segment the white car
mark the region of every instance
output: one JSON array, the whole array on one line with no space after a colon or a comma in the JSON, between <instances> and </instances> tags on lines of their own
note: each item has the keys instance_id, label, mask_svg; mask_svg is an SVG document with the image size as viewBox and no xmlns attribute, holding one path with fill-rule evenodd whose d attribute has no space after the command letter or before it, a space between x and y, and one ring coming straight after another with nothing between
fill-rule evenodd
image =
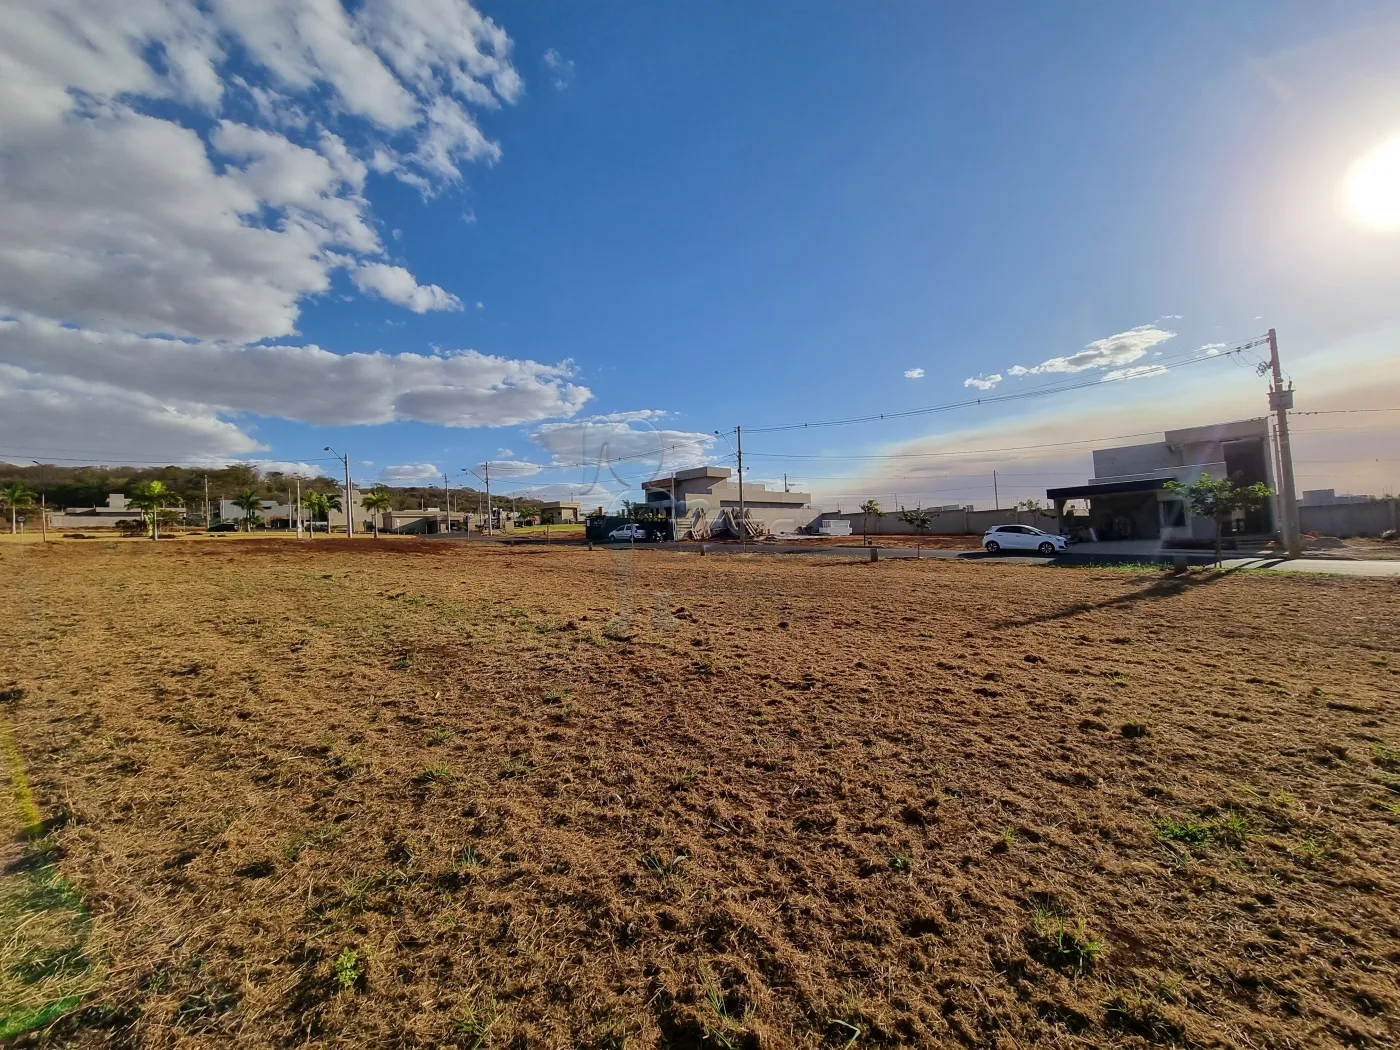
<instances>
[{"instance_id":1,"label":"white car","mask_svg":"<svg viewBox=\"0 0 1400 1050\"><path fill-rule=\"evenodd\" d=\"M642 526L635 524L626 524L611 531L608 535L609 541L620 541L624 542L642 540L646 540L646 531Z\"/></svg>"},{"instance_id":2,"label":"white car","mask_svg":"<svg viewBox=\"0 0 1400 1050\"><path fill-rule=\"evenodd\" d=\"M983 535L983 546L990 553L994 554L1004 550L1034 550L1045 556L1051 556L1066 551L1068 542L1065 537L1048 533L1030 526L1014 525L1000 525L990 529Z\"/></svg>"}]
</instances>

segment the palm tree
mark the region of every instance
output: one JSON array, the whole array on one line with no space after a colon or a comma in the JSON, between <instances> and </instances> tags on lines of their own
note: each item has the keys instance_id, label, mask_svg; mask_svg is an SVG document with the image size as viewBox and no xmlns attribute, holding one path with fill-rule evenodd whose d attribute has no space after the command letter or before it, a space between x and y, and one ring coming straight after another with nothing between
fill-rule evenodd
<instances>
[{"instance_id":1,"label":"palm tree","mask_svg":"<svg viewBox=\"0 0 1400 1050\"><path fill-rule=\"evenodd\" d=\"M245 489L230 502L243 511L243 531L250 532L252 522L260 519L261 500L252 489Z\"/></svg>"},{"instance_id":2,"label":"palm tree","mask_svg":"<svg viewBox=\"0 0 1400 1050\"><path fill-rule=\"evenodd\" d=\"M308 488L302 493L301 500L302 505L310 512L312 525L309 531L310 535L314 540L314 523L326 509L325 496L317 490Z\"/></svg>"},{"instance_id":3,"label":"palm tree","mask_svg":"<svg viewBox=\"0 0 1400 1050\"><path fill-rule=\"evenodd\" d=\"M333 509L339 511L341 507L340 495L336 494L328 496L314 489L308 489L303 492L302 503L311 513L313 523L323 516L329 522L329 511ZM314 538L314 527L310 532Z\"/></svg>"},{"instance_id":4,"label":"palm tree","mask_svg":"<svg viewBox=\"0 0 1400 1050\"><path fill-rule=\"evenodd\" d=\"M362 507L373 515L374 538L378 539L381 514L392 509L392 500L387 488L380 486L373 489L362 497Z\"/></svg>"},{"instance_id":5,"label":"palm tree","mask_svg":"<svg viewBox=\"0 0 1400 1050\"><path fill-rule=\"evenodd\" d=\"M158 539L158 528L160 512L165 508L184 502L182 497L159 479L137 484L128 498L128 504L141 512L143 517L148 517L151 523L151 539Z\"/></svg>"},{"instance_id":6,"label":"palm tree","mask_svg":"<svg viewBox=\"0 0 1400 1050\"><path fill-rule=\"evenodd\" d=\"M0 502L9 510L11 519L11 533L15 534L17 530L17 511L33 506L36 494L21 482L15 482L0 488Z\"/></svg>"}]
</instances>

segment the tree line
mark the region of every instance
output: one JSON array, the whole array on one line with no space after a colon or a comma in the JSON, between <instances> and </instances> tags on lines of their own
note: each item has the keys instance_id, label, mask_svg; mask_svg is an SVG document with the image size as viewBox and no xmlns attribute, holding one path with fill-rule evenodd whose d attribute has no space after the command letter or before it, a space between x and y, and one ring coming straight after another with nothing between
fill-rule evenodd
<instances>
[{"instance_id":1,"label":"tree line","mask_svg":"<svg viewBox=\"0 0 1400 1050\"><path fill-rule=\"evenodd\" d=\"M50 510L105 505L109 494L119 493L131 498L146 484L157 481L193 516L202 517L206 478L212 511L217 512L219 499L236 500L251 492L255 500L287 501L295 492L298 476L277 471L263 471L247 463L208 468L171 466L166 467L22 465L0 463L0 490L13 484L44 498ZM408 510L430 505L446 509L446 494L443 486L393 486L356 484L357 491L381 490L388 495L391 510ZM321 475L299 479L304 497L308 489L326 497L343 496L343 483L335 478ZM451 489L453 510L474 511L481 506L482 492L465 486ZM516 499L513 507L524 513L538 513L539 501ZM493 508L512 508L512 499L492 494Z\"/></svg>"}]
</instances>

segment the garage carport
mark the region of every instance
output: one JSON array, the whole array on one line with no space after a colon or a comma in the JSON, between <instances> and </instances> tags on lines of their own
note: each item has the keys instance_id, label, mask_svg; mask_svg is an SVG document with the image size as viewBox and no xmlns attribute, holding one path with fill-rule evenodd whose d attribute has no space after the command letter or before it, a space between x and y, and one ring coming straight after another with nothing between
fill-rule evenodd
<instances>
[{"instance_id":1,"label":"garage carport","mask_svg":"<svg viewBox=\"0 0 1400 1050\"><path fill-rule=\"evenodd\" d=\"M1101 540L1160 539L1163 523L1162 513L1184 511L1179 502L1161 500L1159 494L1171 479L1163 478L1145 478L1061 488L1047 490L1047 498L1053 502L1057 515L1063 518L1065 504L1072 500L1085 500L1089 503L1088 525ZM1186 524L1169 520L1166 524Z\"/></svg>"}]
</instances>

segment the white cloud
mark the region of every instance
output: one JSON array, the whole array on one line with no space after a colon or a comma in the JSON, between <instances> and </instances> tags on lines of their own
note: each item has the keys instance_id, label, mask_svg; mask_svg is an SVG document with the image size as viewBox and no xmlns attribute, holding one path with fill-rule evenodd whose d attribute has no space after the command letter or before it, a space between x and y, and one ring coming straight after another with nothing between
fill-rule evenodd
<instances>
[{"instance_id":1,"label":"white cloud","mask_svg":"<svg viewBox=\"0 0 1400 1050\"><path fill-rule=\"evenodd\" d=\"M1024 366L1018 364L1012 366L1007 369L1007 374L1017 377L1028 374L1030 370Z\"/></svg>"},{"instance_id":2,"label":"white cloud","mask_svg":"<svg viewBox=\"0 0 1400 1050\"><path fill-rule=\"evenodd\" d=\"M476 310L484 310L484 303L481 301L476 301L474 305Z\"/></svg>"},{"instance_id":3,"label":"white cloud","mask_svg":"<svg viewBox=\"0 0 1400 1050\"><path fill-rule=\"evenodd\" d=\"M905 378L914 379L924 378L925 372L922 367L916 367L906 370L904 373Z\"/></svg>"},{"instance_id":4,"label":"white cloud","mask_svg":"<svg viewBox=\"0 0 1400 1050\"><path fill-rule=\"evenodd\" d=\"M294 333L302 298L327 291L332 269L377 263L382 251L363 193L368 170L391 173L427 193L459 179L462 162L498 160L501 148L481 131L469 108L498 108L519 98L523 89L505 32L464 0L371 0L348 7L334 0L49 0L7 7L0 42L0 208L6 234L0 242L0 310L26 311L97 327L246 341ZM411 310L450 306L448 292L415 283L401 298ZM344 123L353 145L327 125ZM214 121L207 145L198 131Z\"/></svg>"},{"instance_id":5,"label":"white cloud","mask_svg":"<svg viewBox=\"0 0 1400 1050\"><path fill-rule=\"evenodd\" d=\"M295 477L312 478L327 476L329 472L326 467L312 464L302 461L290 461L266 459L252 459L246 461L265 473L276 472Z\"/></svg>"},{"instance_id":6,"label":"white cloud","mask_svg":"<svg viewBox=\"0 0 1400 1050\"><path fill-rule=\"evenodd\" d=\"M462 309L461 300L436 285L420 285L406 268L379 263L366 263L351 271L351 279L362 292L374 292L386 299L419 314L431 311Z\"/></svg>"},{"instance_id":7,"label":"white cloud","mask_svg":"<svg viewBox=\"0 0 1400 1050\"><path fill-rule=\"evenodd\" d=\"M493 483L498 479L506 479L516 477L522 477L535 475L548 468L549 464L541 464L523 460L505 459L492 459L490 463L490 472Z\"/></svg>"},{"instance_id":8,"label":"white cloud","mask_svg":"<svg viewBox=\"0 0 1400 1050\"><path fill-rule=\"evenodd\" d=\"M575 73L575 61L565 59L556 49L550 48L542 55L542 62L552 75L553 86L558 90L564 90L572 83Z\"/></svg>"},{"instance_id":9,"label":"white cloud","mask_svg":"<svg viewBox=\"0 0 1400 1050\"><path fill-rule=\"evenodd\" d=\"M41 374L0 363L0 447L33 449L33 457L56 462L102 462L116 464L170 463L218 463L266 450L264 445L232 423L220 420L211 408L196 402L175 402L84 378Z\"/></svg>"},{"instance_id":10,"label":"white cloud","mask_svg":"<svg viewBox=\"0 0 1400 1050\"><path fill-rule=\"evenodd\" d=\"M589 420L542 424L530 433L531 439L550 454L554 466L582 465L595 471L605 471L621 479L704 464L716 440L713 434L658 428L650 421L664 414L651 410L596 416Z\"/></svg>"},{"instance_id":11,"label":"white cloud","mask_svg":"<svg viewBox=\"0 0 1400 1050\"><path fill-rule=\"evenodd\" d=\"M478 220L475 211L467 211L462 214L463 223L470 225L476 224Z\"/></svg>"},{"instance_id":12,"label":"white cloud","mask_svg":"<svg viewBox=\"0 0 1400 1050\"><path fill-rule=\"evenodd\" d=\"M1022 373L1011 370L1012 374L1072 373L1089 369L1127 365L1143 356L1153 347L1174 337L1176 333L1159 328L1155 325L1143 325L1087 344L1082 350L1070 356L1052 358Z\"/></svg>"},{"instance_id":13,"label":"white cloud","mask_svg":"<svg viewBox=\"0 0 1400 1050\"><path fill-rule=\"evenodd\" d=\"M1150 377L1166 373L1168 369L1161 365L1144 365L1110 370L1102 376L1102 381L1127 380Z\"/></svg>"},{"instance_id":14,"label":"white cloud","mask_svg":"<svg viewBox=\"0 0 1400 1050\"><path fill-rule=\"evenodd\" d=\"M388 465L380 473L381 479L386 482L396 483L441 479L443 473L436 464L428 463Z\"/></svg>"},{"instance_id":15,"label":"white cloud","mask_svg":"<svg viewBox=\"0 0 1400 1050\"><path fill-rule=\"evenodd\" d=\"M974 388L984 391L994 388L997 384L1001 382L1003 377L999 374L994 373L990 375L971 377L964 380L964 386L968 388Z\"/></svg>"},{"instance_id":16,"label":"white cloud","mask_svg":"<svg viewBox=\"0 0 1400 1050\"><path fill-rule=\"evenodd\" d=\"M0 361L28 369L80 378L179 404L200 404L231 413L247 413L327 425L374 424L410 420L457 427L514 425L576 414L592 393L572 381L573 369L568 361L553 365L486 355L470 350L432 354L332 353L316 346L242 346L80 330L42 319L24 317L0 322ZM17 437L9 421L0 415L0 436Z\"/></svg>"},{"instance_id":17,"label":"white cloud","mask_svg":"<svg viewBox=\"0 0 1400 1050\"><path fill-rule=\"evenodd\" d=\"M1227 344L1223 343L1210 343L1202 345L1198 351L1206 356L1217 356L1225 349Z\"/></svg>"}]
</instances>

